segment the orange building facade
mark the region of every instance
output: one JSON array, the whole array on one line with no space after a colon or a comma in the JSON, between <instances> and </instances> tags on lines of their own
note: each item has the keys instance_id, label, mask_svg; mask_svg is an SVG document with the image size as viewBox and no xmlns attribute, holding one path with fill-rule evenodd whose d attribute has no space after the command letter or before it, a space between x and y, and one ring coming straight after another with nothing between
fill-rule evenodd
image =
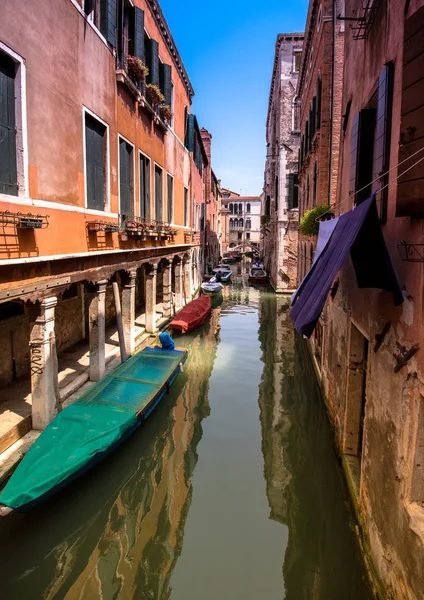
<instances>
[{"instance_id":1,"label":"orange building facade","mask_svg":"<svg viewBox=\"0 0 424 600\"><path fill-rule=\"evenodd\" d=\"M2 6L0 30L0 332L6 341L0 352L0 384L3 390L21 378L31 381L32 410L26 425L41 429L54 417L57 377L55 356L81 340L88 340L90 380L98 380L105 370L105 327L115 319L112 284L119 283L126 351L131 354L137 345L135 322L138 314L144 314L143 330L155 333L160 317L167 318L190 299L200 282L199 236L194 234L195 209L203 189L201 168L194 140L194 118L190 113L193 88L157 0L60 0L56 2L19 0ZM0 427L0 452L4 449Z\"/></svg>"}]
</instances>

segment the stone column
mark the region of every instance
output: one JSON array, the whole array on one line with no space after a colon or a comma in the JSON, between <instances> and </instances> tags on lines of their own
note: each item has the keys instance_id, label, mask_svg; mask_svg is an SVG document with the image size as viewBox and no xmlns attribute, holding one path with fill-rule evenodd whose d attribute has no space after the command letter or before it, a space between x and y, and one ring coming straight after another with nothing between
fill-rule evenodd
<instances>
[{"instance_id":1,"label":"stone column","mask_svg":"<svg viewBox=\"0 0 424 600\"><path fill-rule=\"evenodd\" d=\"M123 286L122 291L121 308L122 316L124 339L126 352L128 357L134 353L135 349L135 292L136 270L130 270L122 279Z\"/></svg>"},{"instance_id":2,"label":"stone column","mask_svg":"<svg viewBox=\"0 0 424 600\"><path fill-rule=\"evenodd\" d=\"M183 305L182 294L183 290L182 279L182 263L180 262L175 265L175 303L177 307L181 307Z\"/></svg>"},{"instance_id":3,"label":"stone column","mask_svg":"<svg viewBox=\"0 0 424 600\"><path fill-rule=\"evenodd\" d=\"M88 288L89 292L89 368L90 381L98 381L104 376L105 370L105 301L107 280L103 280Z\"/></svg>"},{"instance_id":4,"label":"stone column","mask_svg":"<svg viewBox=\"0 0 424 600\"><path fill-rule=\"evenodd\" d=\"M30 360L31 382L32 412L32 427L37 430L43 430L53 419L57 411L56 392L58 388L57 358L53 354L56 349L54 335L56 297L50 297L43 300L35 306L30 308Z\"/></svg>"},{"instance_id":5,"label":"stone column","mask_svg":"<svg viewBox=\"0 0 424 600\"><path fill-rule=\"evenodd\" d=\"M171 263L164 267L163 278L163 316L166 318L170 318L172 315L172 265Z\"/></svg>"},{"instance_id":6,"label":"stone column","mask_svg":"<svg viewBox=\"0 0 424 600\"><path fill-rule=\"evenodd\" d=\"M190 273L191 269L191 265L190 261L187 261L184 265L184 300L186 305L191 299Z\"/></svg>"},{"instance_id":7,"label":"stone column","mask_svg":"<svg viewBox=\"0 0 424 600\"><path fill-rule=\"evenodd\" d=\"M157 273L157 265L151 265L150 271L146 272L146 299L145 328L147 333L153 333L157 331L156 324L156 295Z\"/></svg>"}]
</instances>

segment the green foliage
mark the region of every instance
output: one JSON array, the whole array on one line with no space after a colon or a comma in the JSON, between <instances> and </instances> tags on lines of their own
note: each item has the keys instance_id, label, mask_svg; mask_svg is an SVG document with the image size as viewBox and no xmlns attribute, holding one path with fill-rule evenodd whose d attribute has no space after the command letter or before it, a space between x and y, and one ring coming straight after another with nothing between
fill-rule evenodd
<instances>
[{"instance_id":1,"label":"green foliage","mask_svg":"<svg viewBox=\"0 0 424 600\"><path fill-rule=\"evenodd\" d=\"M306 211L300 221L300 230L302 234L309 236L314 236L318 235L319 227L319 221L317 221L318 218L325 214L327 218L334 216L332 208L327 205L320 205L308 211Z\"/></svg>"}]
</instances>

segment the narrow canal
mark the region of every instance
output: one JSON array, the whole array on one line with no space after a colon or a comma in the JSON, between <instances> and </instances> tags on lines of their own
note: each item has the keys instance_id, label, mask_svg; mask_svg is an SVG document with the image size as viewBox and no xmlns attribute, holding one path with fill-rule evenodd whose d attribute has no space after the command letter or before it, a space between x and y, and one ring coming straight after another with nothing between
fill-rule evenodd
<instances>
[{"instance_id":1,"label":"narrow canal","mask_svg":"<svg viewBox=\"0 0 424 600\"><path fill-rule=\"evenodd\" d=\"M287 299L247 286L244 276L236 275L233 284L225 289L224 300L201 331L177 339L190 350L189 362L169 394L141 430L97 468L47 504L27 515L14 515L0 520L0 596L6 600L48 599L231 600L372 600L351 529L351 516L326 414L304 343L295 336L289 320Z\"/></svg>"}]
</instances>

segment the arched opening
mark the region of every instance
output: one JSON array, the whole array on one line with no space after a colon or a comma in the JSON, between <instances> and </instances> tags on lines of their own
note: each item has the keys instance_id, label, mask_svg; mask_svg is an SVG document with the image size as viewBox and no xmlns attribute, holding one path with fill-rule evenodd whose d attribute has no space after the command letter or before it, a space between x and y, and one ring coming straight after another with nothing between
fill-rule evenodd
<instances>
[{"instance_id":1,"label":"arched opening","mask_svg":"<svg viewBox=\"0 0 424 600\"><path fill-rule=\"evenodd\" d=\"M231 214L233 214L234 210L233 203L230 203L229 207L230 213Z\"/></svg>"},{"instance_id":2,"label":"arched opening","mask_svg":"<svg viewBox=\"0 0 424 600\"><path fill-rule=\"evenodd\" d=\"M246 212L249 213L251 212L251 204L249 203L247 203L246 208Z\"/></svg>"}]
</instances>

